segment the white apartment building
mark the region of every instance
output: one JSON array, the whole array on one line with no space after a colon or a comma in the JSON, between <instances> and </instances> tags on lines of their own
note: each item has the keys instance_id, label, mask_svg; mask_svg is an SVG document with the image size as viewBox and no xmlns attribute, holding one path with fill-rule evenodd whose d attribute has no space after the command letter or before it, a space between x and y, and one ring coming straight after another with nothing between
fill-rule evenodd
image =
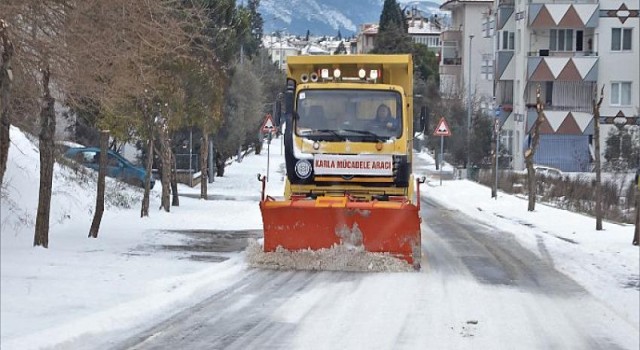
<instances>
[{"instance_id":1,"label":"white apartment building","mask_svg":"<svg viewBox=\"0 0 640 350\"><path fill-rule=\"evenodd\" d=\"M559 168L564 171L590 171L594 153L592 136L594 128L592 105L595 91L604 86L605 97L601 109L602 121L611 122L616 118L630 124L637 124L640 105L640 77L638 0L578 0L496 0L494 13L484 16L485 27L495 25L494 38L496 53L495 60L496 102L503 129L501 140L512 157L511 166L515 169L524 169L524 151L528 145L530 132L536 117L536 90L540 90L546 118L540 129L541 139L534 158L534 162ZM606 127L600 137L606 137Z\"/></svg>"},{"instance_id":2,"label":"white apartment building","mask_svg":"<svg viewBox=\"0 0 640 350\"><path fill-rule=\"evenodd\" d=\"M493 36L483 32L483 18L490 15L493 10L493 0L450 0L443 3L440 8L451 12L451 26L443 30L441 34L440 73L440 91L443 97L452 96L462 96L466 99L470 90L472 100L483 108L488 108L492 105L493 95L494 69L493 64Z\"/></svg>"},{"instance_id":3,"label":"white apartment building","mask_svg":"<svg viewBox=\"0 0 640 350\"><path fill-rule=\"evenodd\" d=\"M406 12L408 34L413 42L425 45L431 50L438 52L440 49L440 42L441 26L436 16L429 18L425 17L418 9L414 7ZM378 33L379 25L372 23L360 25L356 37L356 49L354 53L363 54L369 53L373 49L375 39Z\"/></svg>"},{"instance_id":4,"label":"white apartment building","mask_svg":"<svg viewBox=\"0 0 640 350\"><path fill-rule=\"evenodd\" d=\"M440 44L441 24L439 23L437 15L435 15L430 18L427 17L415 7L406 11L405 16L407 20L407 26L408 32L413 42L425 45L431 50L435 52L440 52Z\"/></svg>"}]
</instances>

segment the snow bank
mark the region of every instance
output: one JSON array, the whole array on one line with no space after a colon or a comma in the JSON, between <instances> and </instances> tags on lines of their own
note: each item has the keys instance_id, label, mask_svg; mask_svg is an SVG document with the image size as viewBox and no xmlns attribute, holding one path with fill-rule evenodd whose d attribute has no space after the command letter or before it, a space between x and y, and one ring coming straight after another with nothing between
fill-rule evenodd
<instances>
[{"instance_id":1,"label":"snow bank","mask_svg":"<svg viewBox=\"0 0 640 350\"><path fill-rule=\"evenodd\" d=\"M283 270L341 271L358 272L405 272L414 271L411 265L388 254L367 252L361 247L350 247L343 245L337 245L329 249L313 250L306 250L291 252L279 246L275 252L264 252L262 245L255 240L251 240L246 250L246 259L250 267Z\"/></svg>"}]
</instances>

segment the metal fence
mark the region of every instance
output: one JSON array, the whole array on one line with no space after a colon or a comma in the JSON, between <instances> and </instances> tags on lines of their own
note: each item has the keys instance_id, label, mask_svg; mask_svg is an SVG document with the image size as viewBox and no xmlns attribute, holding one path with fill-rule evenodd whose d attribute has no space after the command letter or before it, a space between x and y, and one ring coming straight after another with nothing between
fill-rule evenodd
<instances>
[{"instance_id":1,"label":"metal fence","mask_svg":"<svg viewBox=\"0 0 640 350\"><path fill-rule=\"evenodd\" d=\"M185 154L175 154L176 160L176 170L185 170L187 171L191 169L194 173L200 170L200 161L199 154L194 153L192 154L187 153Z\"/></svg>"}]
</instances>

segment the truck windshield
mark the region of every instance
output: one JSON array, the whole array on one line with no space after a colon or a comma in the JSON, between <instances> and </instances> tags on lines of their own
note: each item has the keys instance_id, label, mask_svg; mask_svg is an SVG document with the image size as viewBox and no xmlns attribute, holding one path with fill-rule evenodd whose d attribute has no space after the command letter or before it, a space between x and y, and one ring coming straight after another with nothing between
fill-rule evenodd
<instances>
[{"instance_id":1,"label":"truck windshield","mask_svg":"<svg viewBox=\"0 0 640 350\"><path fill-rule=\"evenodd\" d=\"M363 141L374 141L388 139L393 137L398 138L402 135L402 101L401 96L397 91L384 90L380 91L374 90L321 89L315 90L308 89L299 91L297 101L297 112L299 117L296 123L296 134L313 139L359 139Z\"/></svg>"}]
</instances>

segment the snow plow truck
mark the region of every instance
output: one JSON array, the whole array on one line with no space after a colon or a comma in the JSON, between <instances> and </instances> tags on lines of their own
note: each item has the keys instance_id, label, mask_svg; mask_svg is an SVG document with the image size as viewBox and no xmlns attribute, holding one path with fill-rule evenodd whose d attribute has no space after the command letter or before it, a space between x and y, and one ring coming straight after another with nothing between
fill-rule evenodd
<instances>
[{"instance_id":1,"label":"snow plow truck","mask_svg":"<svg viewBox=\"0 0 640 350\"><path fill-rule=\"evenodd\" d=\"M329 248L337 244L364 248L368 252L387 253L419 268L421 257L421 243L419 186L425 179L414 179L412 172L412 147L414 130L424 130L423 116L414 125L413 110L413 63L410 55L336 55L332 56L288 56L286 88L283 99L284 110L281 116L276 115L276 125L284 124L284 151L286 167L286 182L283 200L264 195L264 177L262 199L260 203L264 229L264 252L273 252L280 246L289 251Z\"/></svg>"}]
</instances>

